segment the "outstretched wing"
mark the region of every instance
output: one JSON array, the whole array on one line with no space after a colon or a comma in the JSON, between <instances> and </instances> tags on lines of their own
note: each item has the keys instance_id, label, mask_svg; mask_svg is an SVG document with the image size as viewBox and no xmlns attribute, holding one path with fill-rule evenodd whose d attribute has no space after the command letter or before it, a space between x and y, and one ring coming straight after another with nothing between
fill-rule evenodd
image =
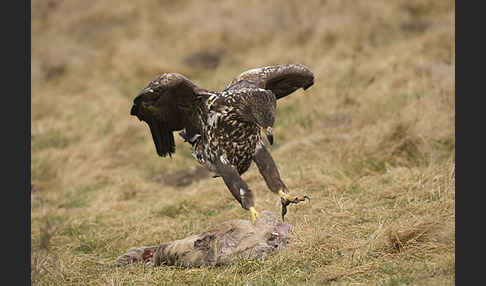
<instances>
[{"instance_id":1,"label":"outstretched wing","mask_svg":"<svg viewBox=\"0 0 486 286\"><path fill-rule=\"evenodd\" d=\"M277 99L284 97L290 94L300 88L306 89L313 85L314 81L314 75L306 66L299 64L284 64L280 65L270 66L249 70L240 74L231 82L227 88L228 89L232 88L232 86L245 85L254 85L260 88L271 90L275 95Z\"/></svg>"},{"instance_id":2,"label":"outstretched wing","mask_svg":"<svg viewBox=\"0 0 486 286\"><path fill-rule=\"evenodd\" d=\"M148 84L136 98L134 99L130 114L147 123L150 129L157 153L163 157L170 155L175 152L175 146L173 132L186 128L186 133L193 134L200 133L201 127L197 117L196 109L201 108L202 101L208 96L207 91L200 88L182 75L175 73L166 73L159 76Z\"/></svg>"}]
</instances>

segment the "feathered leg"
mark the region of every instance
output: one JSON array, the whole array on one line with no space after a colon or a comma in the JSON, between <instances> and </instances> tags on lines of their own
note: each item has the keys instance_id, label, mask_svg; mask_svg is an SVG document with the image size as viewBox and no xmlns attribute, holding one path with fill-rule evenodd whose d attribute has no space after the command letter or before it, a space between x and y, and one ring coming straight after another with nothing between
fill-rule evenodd
<instances>
[{"instance_id":1,"label":"feathered leg","mask_svg":"<svg viewBox=\"0 0 486 286\"><path fill-rule=\"evenodd\" d=\"M306 199L311 200L308 196L304 195L302 198L290 196L288 193L288 189L281 179L279 172L275 163L269 152L263 144L259 144L259 145L253 159L255 162L268 187L272 192L277 194L281 197L282 209L282 221L287 211L287 206L291 203L298 203Z\"/></svg>"},{"instance_id":2,"label":"feathered leg","mask_svg":"<svg viewBox=\"0 0 486 286\"><path fill-rule=\"evenodd\" d=\"M244 210L250 210L251 220L254 224L258 217L258 213L254 206L254 199L253 192L249 188L245 181L241 178L236 168L231 165L218 161L216 164L217 171L222 178L232 194L240 204Z\"/></svg>"}]
</instances>

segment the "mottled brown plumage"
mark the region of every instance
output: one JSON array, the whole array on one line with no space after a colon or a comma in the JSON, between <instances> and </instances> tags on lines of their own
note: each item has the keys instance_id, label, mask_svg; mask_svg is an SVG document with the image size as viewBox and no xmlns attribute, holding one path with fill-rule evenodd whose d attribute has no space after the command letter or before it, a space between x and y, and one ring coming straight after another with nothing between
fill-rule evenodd
<instances>
[{"instance_id":1,"label":"mottled brown plumage","mask_svg":"<svg viewBox=\"0 0 486 286\"><path fill-rule=\"evenodd\" d=\"M160 156L164 157L175 152L173 132L182 130L181 136L192 145L192 153L196 160L211 171L214 177L221 176L233 195L245 210L251 209L254 205L253 193L239 175L247 171L254 160L271 191L277 193L287 191L285 185L281 180L274 162L264 145L260 131L267 133L269 141L274 142L271 132L275 119L276 101L300 88L306 89L313 85L314 77L311 71L305 66L296 64L285 64L254 69L245 72L236 77L222 92L211 91L200 88L182 75L174 73L166 73L151 81L134 100L130 113L148 124L150 129L157 152ZM290 198L287 194L280 193L283 207L287 206L289 201L298 202L298 198Z\"/></svg>"}]
</instances>

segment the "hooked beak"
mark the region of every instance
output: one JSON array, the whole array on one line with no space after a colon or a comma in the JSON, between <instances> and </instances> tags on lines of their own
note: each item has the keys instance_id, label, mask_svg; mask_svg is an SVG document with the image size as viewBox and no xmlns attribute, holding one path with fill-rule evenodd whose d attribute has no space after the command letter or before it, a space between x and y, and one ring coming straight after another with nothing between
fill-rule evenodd
<instances>
[{"instance_id":1,"label":"hooked beak","mask_svg":"<svg viewBox=\"0 0 486 286\"><path fill-rule=\"evenodd\" d=\"M273 140L272 127L269 127L265 129L265 133L268 140L271 145L273 145L274 140L273 142Z\"/></svg>"}]
</instances>

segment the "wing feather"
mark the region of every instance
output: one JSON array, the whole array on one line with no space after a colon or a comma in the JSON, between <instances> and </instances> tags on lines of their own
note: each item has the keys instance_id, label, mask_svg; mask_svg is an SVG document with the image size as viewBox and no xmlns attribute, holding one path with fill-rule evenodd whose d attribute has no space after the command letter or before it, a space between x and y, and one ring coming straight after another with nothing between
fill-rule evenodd
<instances>
[{"instance_id":1,"label":"wing feather","mask_svg":"<svg viewBox=\"0 0 486 286\"><path fill-rule=\"evenodd\" d=\"M150 129L157 153L163 157L170 155L175 152L175 145L173 131L177 131L185 128L194 132L198 132L201 127L195 115L197 109L207 95L206 91L200 88L182 75L175 73L166 73L159 76L154 80L150 82L134 100L130 114L147 123Z\"/></svg>"},{"instance_id":2,"label":"wing feather","mask_svg":"<svg viewBox=\"0 0 486 286\"><path fill-rule=\"evenodd\" d=\"M314 76L310 69L303 65L299 64L283 64L281 65L270 66L249 70L240 74L231 82L227 88L228 89L235 85L240 85L244 82L264 89L271 90L275 95L277 99L287 96L300 88L306 89L313 85L314 81Z\"/></svg>"}]
</instances>

